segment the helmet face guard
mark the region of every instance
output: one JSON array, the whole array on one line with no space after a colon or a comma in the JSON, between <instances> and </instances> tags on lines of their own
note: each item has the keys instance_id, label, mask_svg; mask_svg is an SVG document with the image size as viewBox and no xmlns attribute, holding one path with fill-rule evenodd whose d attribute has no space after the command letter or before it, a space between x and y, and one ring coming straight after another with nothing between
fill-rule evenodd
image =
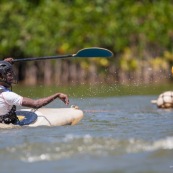
<instances>
[{"instance_id":1,"label":"helmet face guard","mask_svg":"<svg viewBox=\"0 0 173 173\"><path fill-rule=\"evenodd\" d=\"M13 69L12 65L8 62L4 61L0 61L0 82L7 87L11 87L11 85L17 83L16 77L13 71Z\"/></svg>"}]
</instances>

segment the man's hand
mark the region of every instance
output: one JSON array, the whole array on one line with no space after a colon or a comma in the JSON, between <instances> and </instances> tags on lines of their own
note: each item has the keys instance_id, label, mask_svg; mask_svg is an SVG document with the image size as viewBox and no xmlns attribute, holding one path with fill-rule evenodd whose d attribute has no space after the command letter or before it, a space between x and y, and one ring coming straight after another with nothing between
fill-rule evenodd
<instances>
[{"instance_id":1,"label":"man's hand","mask_svg":"<svg viewBox=\"0 0 173 173\"><path fill-rule=\"evenodd\" d=\"M59 99L61 99L67 106L69 104L69 100L67 95L62 93L59 94Z\"/></svg>"},{"instance_id":2,"label":"man's hand","mask_svg":"<svg viewBox=\"0 0 173 173\"><path fill-rule=\"evenodd\" d=\"M4 61L8 62L12 64L13 64L13 60L15 60L11 57L7 57L9 58L5 58Z\"/></svg>"}]
</instances>

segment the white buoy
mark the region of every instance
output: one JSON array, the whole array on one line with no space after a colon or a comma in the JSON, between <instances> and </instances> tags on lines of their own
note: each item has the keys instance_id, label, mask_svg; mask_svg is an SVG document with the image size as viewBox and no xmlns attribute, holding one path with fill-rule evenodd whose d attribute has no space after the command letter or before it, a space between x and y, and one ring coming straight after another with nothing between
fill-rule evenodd
<instances>
[{"instance_id":1,"label":"white buoy","mask_svg":"<svg viewBox=\"0 0 173 173\"><path fill-rule=\"evenodd\" d=\"M173 91L167 91L163 93L159 95L159 96L157 100L152 100L151 103L156 104L158 108L163 108L164 109L169 108L173 108Z\"/></svg>"}]
</instances>

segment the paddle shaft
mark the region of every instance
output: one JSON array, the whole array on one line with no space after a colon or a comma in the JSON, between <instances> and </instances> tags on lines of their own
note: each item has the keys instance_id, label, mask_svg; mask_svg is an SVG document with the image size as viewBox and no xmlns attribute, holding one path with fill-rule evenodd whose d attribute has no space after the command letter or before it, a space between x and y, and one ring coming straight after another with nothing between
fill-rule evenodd
<instances>
[{"instance_id":1,"label":"paddle shaft","mask_svg":"<svg viewBox=\"0 0 173 173\"><path fill-rule=\"evenodd\" d=\"M32 61L46 60L49 59L60 59L67 58L75 56L74 54L68 54L70 55L65 55L53 56L49 56L34 58L26 58L18 59L14 59L13 62L17 62Z\"/></svg>"}]
</instances>

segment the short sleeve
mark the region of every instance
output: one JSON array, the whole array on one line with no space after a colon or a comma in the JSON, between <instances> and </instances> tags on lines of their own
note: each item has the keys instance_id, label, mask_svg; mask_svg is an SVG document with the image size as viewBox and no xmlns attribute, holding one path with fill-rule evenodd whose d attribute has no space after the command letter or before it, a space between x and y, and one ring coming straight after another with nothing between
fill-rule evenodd
<instances>
[{"instance_id":1,"label":"short sleeve","mask_svg":"<svg viewBox=\"0 0 173 173\"><path fill-rule=\"evenodd\" d=\"M10 91L11 92L3 92L2 95L3 98L7 104L12 105L21 106L22 104L23 97L15 93Z\"/></svg>"}]
</instances>

